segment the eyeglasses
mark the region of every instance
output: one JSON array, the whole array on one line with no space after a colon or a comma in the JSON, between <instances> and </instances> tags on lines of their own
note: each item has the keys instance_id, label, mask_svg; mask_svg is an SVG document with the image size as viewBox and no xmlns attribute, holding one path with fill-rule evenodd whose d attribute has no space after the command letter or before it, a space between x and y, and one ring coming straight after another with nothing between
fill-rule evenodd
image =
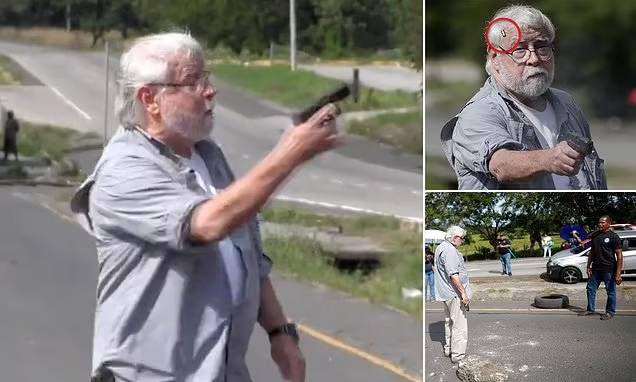
<instances>
[{"instance_id":1,"label":"eyeglasses","mask_svg":"<svg viewBox=\"0 0 636 382\"><path fill-rule=\"evenodd\" d=\"M186 84L178 83L165 83L153 82L146 85L166 87L181 88L187 89L190 92L196 94L200 94L204 91L212 87L209 77L210 73L206 71L204 71L201 77L191 83L184 83Z\"/></svg>"},{"instance_id":2,"label":"eyeglasses","mask_svg":"<svg viewBox=\"0 0 636 382\"><path fill-rule=\"evenodd\" d=\"M522 48L516 49L509 54L515 62L519 63L523 63L527 62L530 58L531 52L535 52L539 59L543 61L548 61L553 57L554 49L553 45L550 44L537 47L534 49Z\"/></svg>"}]
</instances>

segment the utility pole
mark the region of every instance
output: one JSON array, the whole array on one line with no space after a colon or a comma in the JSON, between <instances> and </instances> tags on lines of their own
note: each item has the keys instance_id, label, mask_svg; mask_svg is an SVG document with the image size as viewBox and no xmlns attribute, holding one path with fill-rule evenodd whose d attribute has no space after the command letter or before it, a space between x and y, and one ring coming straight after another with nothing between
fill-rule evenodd
<instances>
[{"instance_id":1,"label":"utility pole","mask_svg":"<svg viewBox=\"0 0 636 382\"><path fill-rule=\"evenodd\" d=\"M296 70L296 23L295 4L295 0L290 0L290 58L290 62L291 70L294 71Z\"/></svg>"},{"instance_id":2,"label":"utility pole","mask_svg":"<svg viewBox=\"0 0 636 382\"><path fill-rule=\"evenodd\" d=\"M71 0L67 0L66 5L66 31L69 32L70 32L71 26Z\"/></svg>"},{"instance_id":3,"label":"utility pole","mask_svg":"<svg viewBox=\"0 0 636 382\"><path fill-rule=\"evenodd\" d=\"M109 45L108 40L105 40L105 63L106 67L105 78L105 85L104 108L104 124L103 129L104 129L103 133L104 137L103 146L105 147L108 141L108 133L107 129L108 121L108 111L109 113L108 105L109 83L109 57L110 49Z\"/></svg>"}]
</instances>

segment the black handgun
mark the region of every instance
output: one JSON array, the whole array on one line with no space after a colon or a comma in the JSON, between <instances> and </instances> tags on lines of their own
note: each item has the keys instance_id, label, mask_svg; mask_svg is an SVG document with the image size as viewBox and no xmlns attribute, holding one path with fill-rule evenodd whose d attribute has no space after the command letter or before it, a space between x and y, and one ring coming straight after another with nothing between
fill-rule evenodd
<instances>
[{"instance_id":1,"label":"black handgun","mask_svg":"<svg viewBox=\"0 0 636 382\"><path fill-rule=\"evenodd\" d=\"M593 151L594 147L592 140L586 137L576 135L570 132L566 132L564 138L564 139L572 149L585 156L589 155Z\"/></svg>"},{"instance_id":2,"label":"black handgun","mask_svg":"<svg viewBox=\"0 0 636 382\"><path fill-rule=\"evenodd\" d=\"M329 103L334 103L343 100L351 94L351 90L348 84L343 84L337 88L329 93L323 96L316 102L297 113L292 115L292 120L295 126L306 121L315 113L321 108Z\"/></svg>"}]
</instances>

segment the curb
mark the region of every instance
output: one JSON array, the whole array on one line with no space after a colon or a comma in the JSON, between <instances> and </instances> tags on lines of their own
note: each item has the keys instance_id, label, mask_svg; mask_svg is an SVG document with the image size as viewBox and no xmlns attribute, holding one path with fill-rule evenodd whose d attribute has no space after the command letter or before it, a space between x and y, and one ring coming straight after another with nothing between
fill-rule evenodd
<instances>
[{"instance_id":1,"label":"curb","mask_svg":"<svg viewBox=\"0 0 636 382\"><path fill-rule=\"evenodd\" d=\"M0 179L0 186L4 185L5 186L15 185L38 186L44 186L67 187L77 187L80 183L68 182L57 181L45 180L40 180L18 179Z\"/></svg>"}]
</instances>

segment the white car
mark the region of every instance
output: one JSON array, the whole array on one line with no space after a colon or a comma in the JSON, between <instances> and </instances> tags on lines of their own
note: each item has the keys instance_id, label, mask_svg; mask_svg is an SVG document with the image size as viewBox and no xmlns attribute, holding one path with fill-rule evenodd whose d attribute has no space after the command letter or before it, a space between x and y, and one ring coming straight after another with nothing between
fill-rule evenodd
<instances>
[{"instance_id":1,"label":"white car","mask_svg":"<svg viewBox=\"0 0 636 382\"><path fill-rule=\"evenodd\" d=\"M562 281L567 284L572 284L587 278L586 266L590 248L586 248L581 251L574 249L569 249L558 252L551 257L547 263L547 274L552 279ZM617 231L616 234L622 239L623 265L623 274L632 274L636 273L636 231Z\"/></svg>"}]
</instances>

